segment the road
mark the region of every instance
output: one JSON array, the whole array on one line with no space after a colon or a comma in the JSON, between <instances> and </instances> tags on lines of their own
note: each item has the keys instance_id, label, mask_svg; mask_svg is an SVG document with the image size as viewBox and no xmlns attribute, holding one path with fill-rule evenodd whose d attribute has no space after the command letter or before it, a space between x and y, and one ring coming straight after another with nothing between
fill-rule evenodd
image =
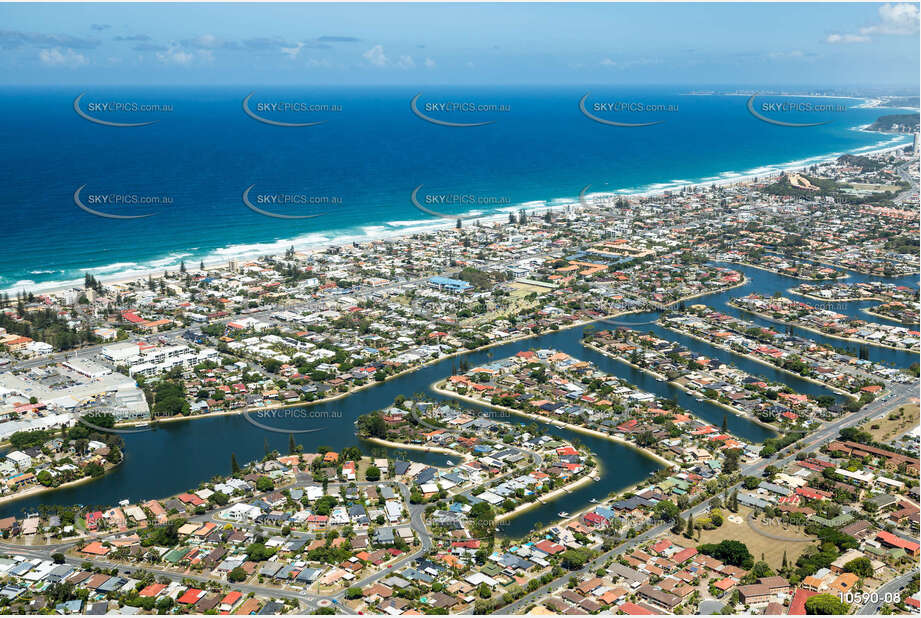
<instances>
[{"instance_id":1,"label":"road","mask_svg":"<svg viewBox=\"0 0 921 618\"><path fill-rule=\"evenodd\" d=\"M911 581L912 577L918 576L916 571L909 571L908 572L886 583L879 588L872 594L875 600L871 600L857 610L854 614L861 615L877 615L884 604L891 603L898 593Z\"/></svg>"},{"instance_id":2,"label":"road","mask_svg":"<svg viewBox=\"0 0 921 618\"><path fill-rule=\"evenodd\" d=\"M760 476L768 465L779 467L786 465L793 461L797 452L816 449L837 438L839 431L844 428L859 424L870 418L878 416L897 406L907 403L910 398L917 396L917 385L900 385L892 388L892 397L886 402L874 401L859 411L826 424L817 431L798 443L784 449L787 454L776 460L772 458L761 458L739 469L744 476ZM576 571L570 572L526 595L517 601L500 609L502 614L517 614L529 605L534 603L554 589L565 586L571 576L580 577L594 571L609 559L620 555L670 529L671 523L662 523L602 554L584 567ZM706 502L681 512L680 517L685 520L690 514L695 516L707 509ZM740 487L741 483L737 483L723 491L727 494Z\"/></svg>"}]
</instances>

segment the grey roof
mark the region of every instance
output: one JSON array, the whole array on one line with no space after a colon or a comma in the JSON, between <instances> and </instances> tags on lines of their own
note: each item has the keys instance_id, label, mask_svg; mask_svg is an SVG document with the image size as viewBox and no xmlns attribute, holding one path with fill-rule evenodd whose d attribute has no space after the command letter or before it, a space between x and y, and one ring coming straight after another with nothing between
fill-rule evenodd
<instances>
[{"instance_id":1,"label":"grey roof","mask_svg":"<svg viewBox=\"0 0 921 618\"><path fill-rule=\"evenodd\" d=\"M129 580L119 577L111 577L97 588L97 592L113 592L117 590L126 584Z\"/></svg>"}]
</instances>

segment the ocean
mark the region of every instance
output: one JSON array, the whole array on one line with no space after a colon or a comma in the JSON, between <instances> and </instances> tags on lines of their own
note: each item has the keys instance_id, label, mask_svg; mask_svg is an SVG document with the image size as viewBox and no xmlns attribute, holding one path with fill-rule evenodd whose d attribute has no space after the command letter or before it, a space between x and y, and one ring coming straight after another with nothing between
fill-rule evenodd
<instances>
[{"instance_id":1,"label":"ocean","mask_svg":"<svg viewBox=\"0 0 921 618\"><path fill-rule=\"evenodd\" d=\"M859 107L861 99L799 98L796 103L842 106L829 111L763 112L786 122L831 121L820 126L791 128L763 122L748 112L746 96L690 95L679 89L545 88L245 88L9 88L0 93L0 163L3 251L0 255L0 291L39 290L81 282L86 272L101 278L120 278L178 268L181 262L211 264L339 242L361 241L454 223L452 217L502 215L524 209L536 212L573 202L587 184L590 192L633 194L762 175L852 153L910 142L910 137L859 131L878 117L898 110ZM629 123L659 122L651 126L621 127L593 121L580 111L579 100L591 90L585 109L600 118ZM144 126L116 127L94 123L75 113L74 98L85 92L78 107L89 116L109 122L158 122ZM289 127L259 122L244 113L242 101L252 91L249 107L253 114L277 122L322 122L313 126ZM419 113L443 122L491 124L462 127L427 122L415 114L409 104L416 94ZM305 219L276 218L254 212L241 198L248 187L250 205L267 212L291 216L320 215ZM117 220L88 213L74 202L79 188L81 205L104 214L153 216ZM418 202L444 219L419 210L409 198L418 187ZM318 111L300 111L306 104L326 106ZM134 203L154 196L159 204ZM160 105L151 112L132 106ZM760 103L781 100L776 97L758 97ZM116 102L127 111L109 111Z\"/></svg>"}]
</instances>

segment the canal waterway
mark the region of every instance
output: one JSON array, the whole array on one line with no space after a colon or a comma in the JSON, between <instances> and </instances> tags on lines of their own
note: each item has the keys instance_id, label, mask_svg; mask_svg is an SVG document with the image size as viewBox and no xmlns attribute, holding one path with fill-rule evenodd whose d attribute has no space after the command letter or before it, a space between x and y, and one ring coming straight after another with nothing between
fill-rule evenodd
<instances>
[{"instance_id":1,"label":"canal waterway","mask_svg":"<svg viewBox=\"0 0 921 618\"><path fill-rule=\"evenodd\" d=\"M397 456L434 465L445 465L449 458L442 454L381 447L367 443L361 444L356 437L354 423L358 416L390 405L398 395L411 396L417 392L467 408L473 405L432 393L429 385L451 374L463 358L471 367L530 349L553 348L594 363L601 370L620 377L642 389L672 399L698 417L718 426L726 419L730 434L758 443L775 434L769 428L707 402L701 402L676 387L583 346L581 342L585 328L605 328L608 324L599 324L556 331L437 362L419 370L323 404L274 412L272 418L252 412L253 418L280 431L265 431L237 414L162 424L149 431L125 435L126 459L122 465L99 480L0 504L0 515L20 515L38 510L41 505L77 504L86 505L112 505L123 499L136 501L169 496L197 486L218 475L229 475L231 452L242 463L263 458L267 450L288 451L289 431L320 430L293 434L306 453L323 446L336 450L359 444L366 453ZM591 500L642 482L662 465L630 446L540 423L544 433L584 444L596 455L602 470L601 479L549 503L536 507L507 522L501 534L519 537L539 523L551 523L559 511L576 512ZM655 324L656 312L621 316L610 325L625 325L676 341L704 355L718 358L756 376L790 385L795 391L815 395L831 395L841 401L842 396L822 386L665 329ZM799 281L754 268L725 264L744 273L748 279L744 286L688 301L687 305L699 303L770 327L779 325L729 307L726 301L755 292L768 295L794 287ZM918 361L915 354L865 345L870 359L902 367ZM863 319L871 318L859 310L874 302L837 303L834 310ZM794 328L795 334L845 348L849 343ZM884 280L916 287L916 275ZM531 424L531 420L510 416L500 420L521 425ZM876 279L850 272L850 282Z\"/></svg>"}]
</instances>

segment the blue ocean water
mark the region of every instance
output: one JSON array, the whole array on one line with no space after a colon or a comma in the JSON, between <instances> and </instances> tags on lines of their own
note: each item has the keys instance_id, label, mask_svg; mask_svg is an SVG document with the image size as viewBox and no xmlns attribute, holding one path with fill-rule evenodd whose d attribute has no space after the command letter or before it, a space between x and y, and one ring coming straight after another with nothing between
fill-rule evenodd
<instances>
[{"instance_id":1,"label":"blue ocean water","mask_svg":"<svg viewBox=\"0 0 921 618\"><path fill-rule=\"evenodd\" d=\"M431 117L454 122L493 122L484 126L459 128L427 123L412 113L409 102L420 91L408 88L258 89L250 103L289 102L332 105L339 110L309 113L260 111L264 117L289 122L326 121L317 126L292 128L259 123L243 113L241 103L248 88L86 88L81 110L101 101L170 104L171 112L89 112L115 122L160 121L149 126L126 128L97 125L79 117L72 106L81 89L7 89L0 93L0 176L3 186L0 208L4 240L0 263L0 290L39 289L81 279L86 271L104 278L177 268L181 260L215 262L339 241L364 240L445 222L418 210L409 202L412 190L422 184L421 195L450 194L473 196L474 203L430 206L450 215L477 212L486 214L567 203L588 183L593 191L631 193L765 173L845 153L908 142L908 138L855 130L894 110L858 108L859 99L798 99L807 103L847 105L846 111L789 113L776 116L788 122L832 121L819 127L787 128L761 122L748 113L745 96L688 96L678 89L591 89L590 111L598 101L674 105L678 111L642 112L593 111L606 119L635 123L662 120L661 124L639 128L614 127L592 121L579 112L579 100L590 88L424 88L418 107ZM157 213L144 219L116 220L90 215L74 205L74 191L85 185L82 195L133 194L170 197L170 205L109 207L97 204L90 207L110 213ZM251 211L243 203L241 193L253 184L253 195L288 194L332 197L339 201L318 206L257 204L266 211L289 214L324 213L318 218L296 220L269 218ZM431 103L460 102L500 106L490 112L445 112Z\"/></svg>"}]
</instances>

